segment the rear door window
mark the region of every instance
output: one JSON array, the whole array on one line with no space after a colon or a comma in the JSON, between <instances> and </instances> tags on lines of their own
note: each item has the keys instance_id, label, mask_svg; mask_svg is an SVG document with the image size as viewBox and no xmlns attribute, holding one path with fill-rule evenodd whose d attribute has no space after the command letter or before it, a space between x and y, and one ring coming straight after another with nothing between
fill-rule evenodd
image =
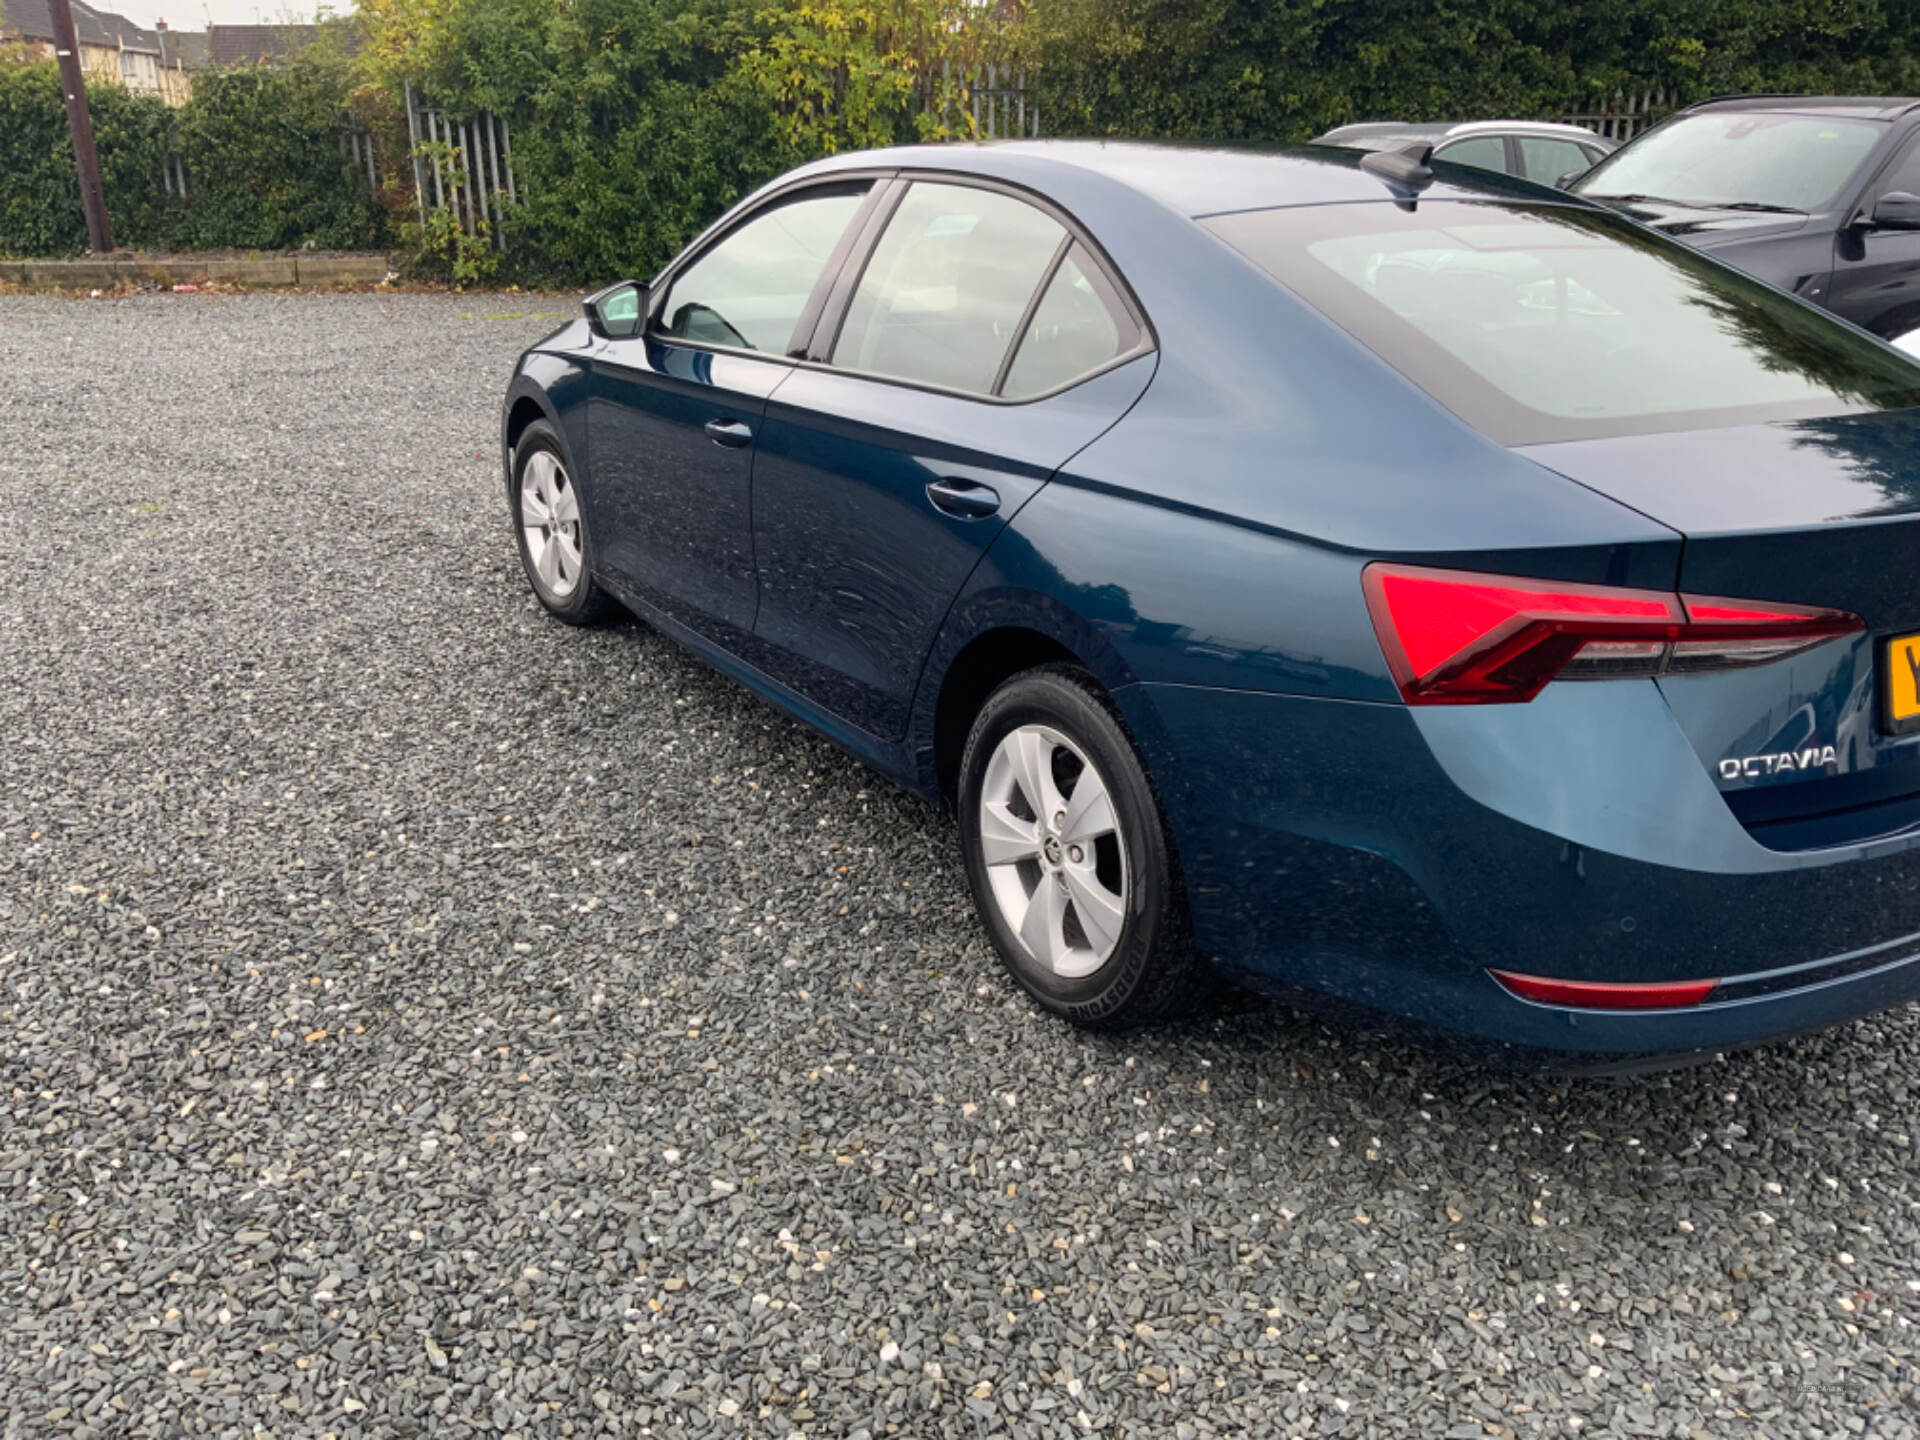
<instances>
[{"instance_id":1,"label":"rear door window","mask_svg":"<svg viewBox=\"0 0 1920 1440\"><path fill-rule=\"evenodd\" d=\"M863 182L807 192L757 212L711 246L673 280L660 320L662 334L706 344L786 355L794 330L843 233L862 204L868 185Z\"/></svg>"},{"instance_id":2,"label":"rear door window","mask_svg":"<svg viewBox=\"0 0 1920 1440\"><path fill-rule=\"evenodd\" d=\"M981 395L991 393L1032 299L1067 238L1064 226L1037 208L997 190L918 180L906 192L874 249L850 302L829 362L836 367Z\"/></svg>"},{"instance_id":3,"label":"rear door window","mask_svg":"<svg viewBox=\"0 0 1920 1440\"><path fill-rule=\"evenodd\" d=\"M1435 152L1433 159L1501 173L1508 173L1505 139L1499 136L1480 136L1452 143Z\"/></svg>"},{"instance_id":4,"label":"rear door window","mask_svg":"<svg viewBox=\"0 0 1920 1440\"><path fill-rule=\"evenodd\" d=\"M1565 175L1583 173L1593 164L1588 152L1576 142L1545 137L1523 136L1519 140L1525 178L1535 183L1553 186Z\"/></svg>"}]
</instances>

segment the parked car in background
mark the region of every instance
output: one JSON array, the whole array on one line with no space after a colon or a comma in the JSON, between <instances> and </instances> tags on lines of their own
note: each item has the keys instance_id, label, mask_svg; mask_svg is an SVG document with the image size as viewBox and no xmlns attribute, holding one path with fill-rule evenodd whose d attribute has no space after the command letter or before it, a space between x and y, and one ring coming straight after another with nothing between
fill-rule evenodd
<instances>
[{"instance_id":1,"label":"parked car in background","mask_svg":"<svg viewBox=\"0 0 1920 1440\"><path fill-rule=\"evenodd\" d=\"M1502 1047L1603 1057L1716 1049L1833 1022L1920 995L1920 404L1920 365L1820 311L1594 203L1477 170L1314 146L1269 153L1099 143L1017 142L848 153L803 167L745 199L652 281L611 286L521 359L503 405L504 493L524 569L539 604L576 625L622 604L899 782L952 809L980 920L1009 971L1042 1005L1084 1026L1117 1027L1168 1016L1202 994L1209 959L1267 986L1411 1017Z\"/></svg>"},{"instance_id":2,"label":"parked car in background","mask_svg":"<svg viewBox=\"0 0 1920 1440\"><path fill-rule=\"evenodd\" d=\"M1686 108L1621 148L1570 186L1571 191L1615 208L1890 339L1920 326L1920 99L1753 96L1709 101Z\"/></svg>"},{"instance_id":3,"label":"parked car in background","mask_svg":"<svg viewBox=\"0 0 1920 1440\"><path fill-rule=\"evenodd\" d=\"M1550 122L1496 120L1453 123L1368 122L1337 127L1316 138L1313 143L1374 151L1396 150L1423 143L1433 146L1433 158L1552 185L1584 172L1615 149L1619 143L1578 126Z\"/></svg>"}]
</instances>

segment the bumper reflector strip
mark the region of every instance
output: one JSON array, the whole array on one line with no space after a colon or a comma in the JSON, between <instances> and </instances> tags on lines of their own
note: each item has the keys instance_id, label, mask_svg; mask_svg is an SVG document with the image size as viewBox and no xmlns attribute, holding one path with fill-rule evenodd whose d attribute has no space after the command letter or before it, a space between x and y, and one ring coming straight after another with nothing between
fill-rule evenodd
<instances>
[{"instance_id":1,"label":"bumper reflector strip","mask_svg":"<svg viewBox=\"0 0 1920 1440\"><path fill-rule=\"evenodd\" d=\"M1607 983L1551 979L1492 969L1489 973L1510 993L1536 1003L1599 1010L1643 1010L1681 1008L1697 1005L1720 983L1717 979L1653 983Z\"/></svg>"}]
</instances>

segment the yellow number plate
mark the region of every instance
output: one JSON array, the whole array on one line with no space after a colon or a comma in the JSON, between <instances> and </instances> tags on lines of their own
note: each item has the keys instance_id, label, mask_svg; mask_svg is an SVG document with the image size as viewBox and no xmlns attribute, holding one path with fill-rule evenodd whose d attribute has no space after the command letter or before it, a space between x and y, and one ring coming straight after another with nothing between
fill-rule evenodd
<instances>
[{"instance_id":1,"label":"yellow number plate","mask_svg":"<svg viewBox=\"0 0 1920 1440\"><path fill-rule=\"evenodd\" d=\"M1920 720L1920 635L1910 635L1889 640L1886 651L1886 678L1887 718L1894 727L1907 728L1908 723Z\"/></svg>"}]
</instances>

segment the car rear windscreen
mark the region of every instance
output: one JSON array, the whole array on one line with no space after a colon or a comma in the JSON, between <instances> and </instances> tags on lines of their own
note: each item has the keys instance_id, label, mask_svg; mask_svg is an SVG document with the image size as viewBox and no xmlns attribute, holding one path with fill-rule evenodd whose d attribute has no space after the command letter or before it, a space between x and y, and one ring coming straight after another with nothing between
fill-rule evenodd
<instances>
[{"instance_id":1,"label":"car rear windscreen","mask_svg":"<svg viewBox=\"0 0 1920 1440\"><path fill-rule=\"evenodd\" d=\"M1476 428L1507 446L1815 417L1920 405L1920 365L1815 309L1706 256L1613 214L1565 206L1438 200L1404 204L1386 201L1249 211L1208 217L1200 222Z\"/></svg>"}]
</instances>

